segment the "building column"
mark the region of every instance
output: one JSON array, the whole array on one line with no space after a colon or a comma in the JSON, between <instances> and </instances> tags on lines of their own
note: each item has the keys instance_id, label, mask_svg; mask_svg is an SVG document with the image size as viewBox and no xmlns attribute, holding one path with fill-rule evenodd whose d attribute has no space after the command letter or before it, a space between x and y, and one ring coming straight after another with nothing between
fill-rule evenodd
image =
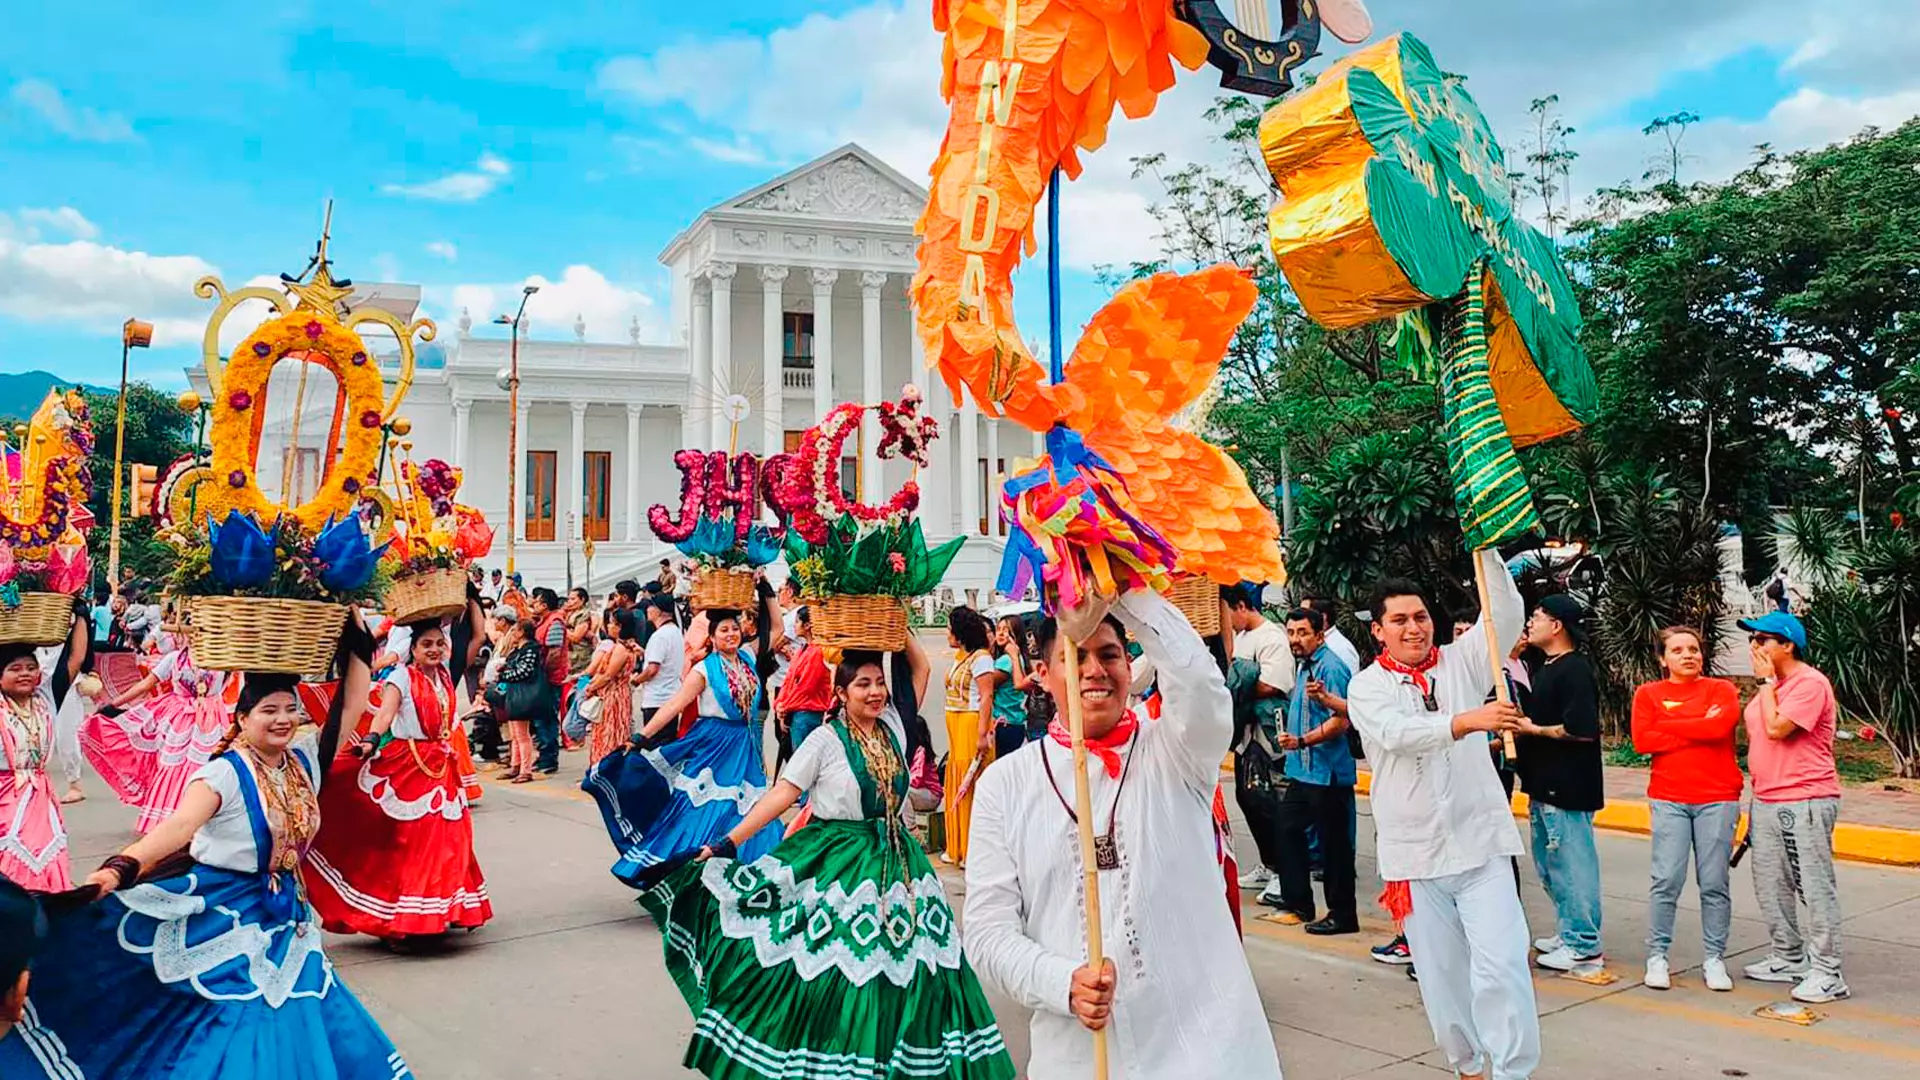
<instances>
[{"instance_id":1,"label":"building column","mask_svg":"<svg viewBox=\"0 0 1920 1080\"><path fill-rule=\"evenodd\" d=\"M951 411L946 407L947 395L943 382L937 374L925 371L924 346L916 328L910 325L911 352L915 385L923 387L923 409L925 415L934 419L939 427L939 435L927 446L928 466L920 480L922 525L931 535L942 536L951 535L953 531L951 507L951 472L953 429Z\"/></svg>"},{"instance_id":2,"label":"building column","mask_svg":"<svg viewBox=\"0 0 1920 1080\"><path fill-rule=\"evenodd\" d=\"M814 310L813 333L814 356L812 376L813 380L814 424L821 423L834 405L833 356L832 338L833 332L833 290L839 274L838 270L817 268L810 273L813 292Z\"/></svg>"},{"instance_id":3,"label":"building column","mask_svg":"<svg viewBox=\"0 0 1920 1080\"><path fill-rule=\"evenodd\" d=\"M454 401L454 445L455 465L464 471L470 467L471 459L470 420L471 400L457 397Z\"/></svg>"},{"instance_id":4,"label":"building column","mask_svg":"<svg viewBox=\"0 0 1920 1080\"><path fill-rule=\"evenodd\" d=\"M883 272L868 271L861 274L863 303L862 322L862 404L875 405L883 399L882 366L881 292L890 276ZM884 489L880 462L877 453L881 436L877 412L870 410L862 414L862 457L860 468L863 501L877 502Z\"/></svg>"},{"instance_id":5,"label":"building column","mask_svg":"<svg viewBox=\"0 0 1920 1080\"><path fill-rule=\"evenodd\" d=\"M979 462L978 439L979 411L972 398L970 388L962 386L958 423L960 430L958 488L961 494L959 532L963 535L979 535L979 521L981 514L981 494L978 477Z\"/></svg>"},{"instance_id":6,"label":"building column","mask_svg":"<svg viewBox=\"0 0 1920 1080\"><path fill-rule=\"evenodd\" d=\"M1001 424L1000 420L989 420L986 425L987 444L986 455L987 467L986 488L983 494L988 514L987 536L1004 536L1004 530L998 510L1000 503L1001 474L999 437Z\"/></svg>"},{"instance_id":7,"label":"building column","mask_svg":"<svg viewBox=\"0 0 1920 1080\"><path fill-rule=\"evenodd\" d=\"M783 266L760 266L759 273L763 289L763 340L762 374L764 389L762 433L762 457L769 457L784 450L784 435L783 290L790 268Z\"/></svg>"},{"instance_id":8,"label":"building column","mask_svg":"<svg viewBox=\"0 0 1920 1080\"><path fill-rule=\"evenodd\" d=\"M514 530L519 542L526 541L526 516L524 511L529 495L529 471L527 465L530 449L530 404L521 403L515 415L515 422L518 435L518 455L512 466L515 470L515 505L509 507L509 527Z\"/></svg>"},{"instance_id":9,"label":"building column","mask_svg":"<svg viewBox=\"0 0 1920 1080\"><path fill-rule=\"evenodd\" d=\"M690 323L689 394L681 412L683 448L706 448L708 430L703 411L712 406L712 305L710 284L697 278L693 283Z\"/></svg>"},{"instance_id":10,"label":"building column","mask_svg":"<svg viewBox=\"0 0 1920 1080\"><path fill-rule=\"evenodd\" d=\"M582 401L570 401L571 419L570 459L568 466L570 489L567 495L567 515L564 519L567 540L578 542L584 535L584 421L589 403Z\"/></svg>"},{"instance_id":11,"label":"building column","mask_svg":"<svg viewBox=\"0 0 1920 1080\"><path fill-rule=\"evenodd\" d=\"M625 468L625 510L626 516L624 538L627 542L637 542L640 538L640 526L643 515L640 509L640 435L641 405L629 404L625 407L626 419Z\"/></svg>"},{"instance_id":12,"label":"building column","mask_svg":"<svg viewBox=\"0 0 1920 1080\"><path fill-rule=\"evenodd\" d=\"M710 421L708 449L721 449L728 445L730 424L722 408L724 398L733 392L733 371L731 346L732 298L732 283L738 269L735 263L716 262L711 265L709 273L712 284L711 353L710 392L704 407L710 410Z\"/></svg>"}]
</instances>

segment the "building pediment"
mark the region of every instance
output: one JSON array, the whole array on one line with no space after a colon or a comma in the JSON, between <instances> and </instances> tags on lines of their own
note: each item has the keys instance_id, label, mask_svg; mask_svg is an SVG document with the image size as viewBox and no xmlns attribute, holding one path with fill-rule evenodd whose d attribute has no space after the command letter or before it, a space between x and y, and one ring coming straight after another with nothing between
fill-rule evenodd
<instances>
[{"instance_id":1,"label":"building pediment","mask_svg":"<svg viewBox=\"0 0 1920 1080\"><path fill-rule=\"evenodd\" d=\"M840 220L909 223L919 218L928 193L861 148L851 144L721 205L717 210L739 210Z\"/></svg>"}]
</instances>

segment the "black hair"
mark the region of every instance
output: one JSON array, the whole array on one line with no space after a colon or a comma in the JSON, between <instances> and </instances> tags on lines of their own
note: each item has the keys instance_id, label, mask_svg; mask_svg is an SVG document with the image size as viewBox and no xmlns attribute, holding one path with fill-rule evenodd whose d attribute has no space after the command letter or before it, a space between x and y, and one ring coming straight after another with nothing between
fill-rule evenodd
<instances>
[{"instance_id":1,"label":"black hair","mask_svg":"<svg viewBox=\"0 0 1920 1080\"><path fill-rule=\"evenodd\" d=\"M27 658L34 659L38 665L38 654L34 645L18 642L0 644L0 671L18 659Z\"/></svg>"},{"instance_id":2,"label":"black hair","mask_svg":"<svg viewBox=\"0 0 1920 1080\"><path fill-rule=\"evenodd\" d=\"M1050 661L1052 648L1059 635L1060 628L1056 617L1049 617L1042 621L1036 633L1037 644L1040 658L1044 661ZM1102 618L1102 624L1111 628L1120 642L1124 645L1128 638L1124 625L1111 613Z\"/></svg>"},{"instance_id":3,"label":"black hair","mask_svg":"<svg viewBox=\"0 0 1920 1080\"><path fill-rule=\"evenodd\" d=\"M996 626L1003 625L1009 628L1010 648L1023 664L1026 663L1029 653L1029 636L1023 621L1019 615L1006 615L997 620Z\"/></svg>"},{"instance_id":4,"label":"black hair","mask_svg":"<svg viewBox=\"0 0 1920 1080\"><path fill-rule=\"evenodd\" d=\"M44 910L35 896L10 880L0 877L0 983L0 997L11 993L45 943L49 933L49 924Z\"/></svg>"},{"instance_id":5,"label":"black hair","mask_svg":"<svg viewBox=\"0 0 1920 1080\"><path fill-rule=\"evenodd\" d=\"M637 600L640 590L638 582L632 579L623 579L614 585L614 593L631 601Z\"/></svg>"},{"instance_id":6,"label":"black hair","mask_svg":"<svg viewBox=\"0 0 1920 1080\"><path fill-rule=\"evenodd\" d=\"M1220 595L1230 609L1246 608L1252 610L1258 610L1260 606L1258 599L1257 586L1233 585L1220 587Z\"/></svg>"},{"instance_id":7,"label":"black hair","mask_svg":"<svg viewBox=\"0 0 1920 1080\"><path fill-rule=\"evenodd\" d=\"M1295 608L1286 615L1286 622L1305 621L1310 625L1316 634L1325 634L1327 627L1326 616L1323 612L1309 608Z\"/></svg>"},{"instance_id":8,"label":"black hair","mask_svg":"<svg viewBox=\"0 0 1920 1080\"><path fill-rule=\"evenodd\" d=\"M984 616L971 607L963 605L952 609L948 617L948 627L961 646L969 652L989 649L991 638L990 628Z\"/></svg>"},{"instance_id":9,"label":"black hair","mask_svg":"<svg viewBox=\"0 0 1920 1080\"><path fill-rule=\"evenodd\" d=\"M742 620L743 613L740 609L728 608L707 608L704 612L708 618L709 633L724 621L733 621L738 625Z\"/></svg>"},{"instance_id":10,"label":"black hair","mask_svg":"<svg viewBox=\"0 0 1920 1080\"><path fill-rule=\"evenodd\" d=\"M558 610L561 604L558 594L550 588L542 586L530 590L530 596L543 604L550 610Z\"/></svg>"},{"instance_id":11,"label":"black hair","mask_svg":"<svg viewBox=\"0 0 1920 1080\"><path fill-rule=\"evenodd\" d=\"M1369 598L1369 610L1372 622L1378 625L1384 612L1387 602L1395 597L1412 596L1420 599L1431 615L1434 605L1426 590L1412 580L1399 577L1387 577L1376 583Z\"/></svg>"},{"instance_id":12,"label":"black hair","mask_svg":"<svg viewBox=\"0 0 1920 1080\"><path fill-rule=\"evenodd\" d=\"M606 615L606 621L614 625L614 639L625 642L634 640L640 635L637 626L638 620L635 612L618 609L610 609Z\"/></svg>"},{"instance_id":13,"label":"black hair","mask_svg":"<svg viewBox=\"0 0 1920 1080\"><path fill-rule=\"evenodd\" d=\"M662 567L670 567L670 559L664 558L659 561L659 565Z\"/></svg>"},{"instance_id":14,"label":"black hair","mask_svg":"<svg viewBox=\"0 0 1920 1080\"><path fill-rule=\"evenodd\" d=\"M1319 592L1310 592L1304 594L1301 599L1301 606L1306 606L1323 614L1331 625L1338 615L1337 603L1330 596Z\"/></svg>"},{"instance_id":15,"label":"black hair","mask_svg":"<svg viewBox=\"0 0 1920 1080\"><path fill-rule=\"evenodd\" d=\"M933 755L931 730L919 713L918 703L914 696L911 662L905 653L886 654L870 650L847 650L835 667L833 679L834 699L823 724L830 724L844 717L845 707L839 693L851 685L861 669L868 666L879 666L887 680L891 703L901 719L906 738L903 759L910 766L918 750L926 750L930 759Z\"/></svg>"},{"instance_id":16,"label":"black hair","mask_svg":"<svg viewBox=\"0 0 1920 1080\"><path fill-rule=\"evenodd\" d=\"M581 586L575 586L569 590L570 596L575 596L579 598L583 604L590 602L591 597L587 589Z\"/></svg>"},{"instance_id":17,"label":"black hair","mask_svg":"<svg viewBox=\"0 0 1920 1080\"><path fill-rule=\"evenodd\" d=\"M235 717L247 715L264 700L277 693L294 694L301 680L297 675L278 673L251 672L246 674L234 708Z\"/></svg>"}]
</instances>

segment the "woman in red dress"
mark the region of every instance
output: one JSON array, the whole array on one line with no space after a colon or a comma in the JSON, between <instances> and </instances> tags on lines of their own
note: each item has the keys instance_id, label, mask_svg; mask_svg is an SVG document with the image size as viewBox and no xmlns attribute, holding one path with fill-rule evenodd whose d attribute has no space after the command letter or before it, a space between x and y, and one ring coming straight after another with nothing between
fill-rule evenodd
<instances>
[{"instance_id":1,"label":"woman in red dress","mask_svg":"<svg viewBox=\"0 0 1920 1080\"><path fill-rule=\"evenodd\" d=\"M304 881L325 929L339 933L364 933L390 941L482 926L493 914L474 851L471 817L452 736L457 724L455 683L445 665L450 642L443 627L430 624L414 628L407 662L390 671L379 688L378 707L369 735L336 762L332 778L321 790L323 826L303 866Z\"/></svg>"}]
</instances>

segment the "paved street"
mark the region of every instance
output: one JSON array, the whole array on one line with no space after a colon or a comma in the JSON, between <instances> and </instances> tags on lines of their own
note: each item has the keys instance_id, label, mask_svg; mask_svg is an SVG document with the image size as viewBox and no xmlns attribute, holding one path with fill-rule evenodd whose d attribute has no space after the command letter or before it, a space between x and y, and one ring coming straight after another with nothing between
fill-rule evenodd
<instances>
[{"instance_id":1,"label":"paved street","mask_svg":"<svg viewBox=\"0 0 1920 1080\"><path fill-rule=\"evenodd\" d=\"M582 758L570 753L564 778L516 787L491 783L476 816L479 849L498 917L492 924L432 955L393 957L367 939L333 939L329 949L345 978L404 1051L421 1080L507 1080L676 1076L690 1018L663 971L659 935L625 889L606 873L612 852L591 803L574 788ZM1646 843L1641 837L1601 836L1608 907L1606 937L1620 981L1602 988L1544 975L1537 979L1546 1053L1540 1080L1612 1080L1624 1076L1907 1079L1920 1067L1920 872L1843 865L1840 884L1847 913L1847 973L1856 997L1819 1010L1825 1019L1805 1028L1753 1017L1754 1010L1785 997L1784 989L1742 981L1732 994L1711 994L1700 985L1697 910L1689 890L1677 934L1675 990L1660 995L1636 984L1644 927ZM1363 1076L1383 1080L1442 1079L1414 985L1399 970L1369 961L1366 949L1391 933L1374 909L1363 936L1325 940L1267 923L1251 922L1245 943L1285 1070L1292 1080ZM91 800L70 809L79 867L90 867L123 842L131 816L90 779ZM1736 873L1734 947L1742 964L1765 951L1745 869ZM1018 1061L1025 1058L1024 1014L1001 999L994 1002ZM1535 928L1548 927L1546 902L1528 870L1527 907ZM1362 895L1378 894L1371 857L1362 856ZM1371 850L1370 823L1362 802L1363 853ZM962 883L956 875L949 882L957 909Z\"/></svg>"}]
</instances>

